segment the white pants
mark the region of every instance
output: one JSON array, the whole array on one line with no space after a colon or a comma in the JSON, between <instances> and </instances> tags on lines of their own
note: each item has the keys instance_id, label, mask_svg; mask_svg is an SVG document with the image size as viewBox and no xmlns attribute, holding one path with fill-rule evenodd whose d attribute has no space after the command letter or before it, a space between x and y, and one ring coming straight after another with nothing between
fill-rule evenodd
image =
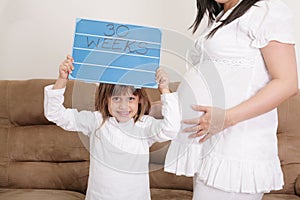
<instances>
[{"instance_id":1,"label":"white pants","mask_svg":"<svg viewBox=\"0 0 300 200\"><path fill-rule=\"evenodd\" d=\"M197 178L196 173L194 176L194 180L193 199L191 200L261 200L263 196L263 193L252 194L242 193L236 193L223 191L206 185L201 181Z\"/></svg>"}]
</instances>

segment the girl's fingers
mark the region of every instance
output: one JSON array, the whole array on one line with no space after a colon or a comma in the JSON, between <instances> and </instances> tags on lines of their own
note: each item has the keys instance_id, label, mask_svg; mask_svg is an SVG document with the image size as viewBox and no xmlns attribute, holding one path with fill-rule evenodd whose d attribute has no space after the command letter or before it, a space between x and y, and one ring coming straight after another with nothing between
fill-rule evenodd
<instances>
[{"instance_id":1,"label":"girl's fingers","mask_svg":"<svg viewBox=\"0 0 300 200\"><path fill-rule=\"evenodd\" d=\"M74 61L73 57L71 55L67 55L67 60L70 60L72 63Z\"/></svg>"},{"instance_id":2,"label":"girl's fingers","mask_svg":"<svg viewBox=\"0 0 300 200\"><path fill-rule=\"evenodd\" d=\"M69 71L67 65L63 65L61 69L64 73L69 73Z\"/></svg>"},{"instance_id":3,"label":"girl's fingers","mask_svg":"<svg viewBox=\"0 0 300 200\"><path fill-rule=\"evenodd\" d=\"M59 77L64 79L68 79L68 75L71 74L74 69L73 63L74 61L75 60L71 57L73 56L67 55L65 60L60 64L59 69Z\"/></svg>"},{"instance_id":4,"label":"girl's fingers","mask_svg":"<svg viewBox=\"0 0 300 200\"><path fill-rule=\"evenodd\" d=\"M71 73L72 73L73 69L73 66L72 65L68 65L68 72Z\"/></svg>"},{"instance_id":5,"label":"girl's fingers","mask_svg":"<svg viewBox=\"0 0 300 200\"><path fill-rule=\"evenodd\" d=\"M156 78L157 82L160 82L161 81L163 77L162 76L158 71L156 74Z\"/></svg>"},{"instance_id":6,"label":"girl's fingers","mask_svg":"<svg viewBox=\"0 0 300 200\"><path fill-rule=\"evenodd\" d=\"M63 63L63 65L64 65L69 69L73 70L74 68L73 63L70 59L66 59Z\"/></svg>"},{"instance_id":7,"label":"girl's fingers","mask_svg":"<svg viewBox=\"0 0 300 200\"><path fill-rule=\"evenodd\" d=\"M168 80L167 74L162 68L158 68L156 72L156 78L158 82L161 81Z\"/></svg>"},{"instance_id":8,"label":"girl's fingers","mask_svg":"<svg viewBox=\"0 0 300 200\"><path fill-rule=\"evenodd\" d=\"M160 81L160 76L158 75L156 75L156 82L159 83Z\"/></svg>"},{"instance_id":9,"label":"girl's fingers","mask_svg":"<svg viewBox=\"0 0 300 200\"><path fill-rule=\"evenodd\" d=\"M61 67L61 70L65 73L72 73L73 69L73 65L68 65L70 64L63 63Z\"/></svg>"}]
</instances>

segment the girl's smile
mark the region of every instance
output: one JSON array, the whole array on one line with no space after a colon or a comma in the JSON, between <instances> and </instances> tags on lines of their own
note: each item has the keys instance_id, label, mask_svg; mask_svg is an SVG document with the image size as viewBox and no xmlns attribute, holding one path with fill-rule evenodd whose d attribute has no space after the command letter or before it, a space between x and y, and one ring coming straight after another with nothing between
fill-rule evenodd
<instances>
[{"instance_id":1,"label":"girl's smile","mask_svg":"<svg viewBox=\"0 0 300 200\"><path fill-rule=\"evenodd\" d=\"M135 117L138 111L139 102L139 98L138 96L130 95L123 95L119 96L113 96L109 98L108 110L109 110L110 115L111 115L116 118L118 122L126 122Z\"/></svg>"}]
</instances>

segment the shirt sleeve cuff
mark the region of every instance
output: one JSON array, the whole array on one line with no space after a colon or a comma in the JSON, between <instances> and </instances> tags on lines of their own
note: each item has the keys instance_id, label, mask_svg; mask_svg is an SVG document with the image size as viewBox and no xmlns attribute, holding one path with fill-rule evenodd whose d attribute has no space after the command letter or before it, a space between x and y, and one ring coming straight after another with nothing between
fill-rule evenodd
<instances>
[{"instance_id":1,"label":"shirt sleeve cuff","mask_svg":"<svg viewBox=\"0 0 300 200\"><path fill-rule=\"evenodd\" d=\"M63 95L65 91L66 88L57 89L53 89L53 85L54 87L53 83L52 85L49 85L44 88L44 90L48 97L49 95L49 97L54 96Z\"/></svg>"},{"instance_id":2,"label":"shirt sleeve cuff","mask_svg":"<svg viewBox=\"0 0 300 200\"><path fill-rule=\"evenodd\" d=\"M171 92L173 93L169 93L161 94L161 101L164 102L171 100L178 99L178 93L176 92Z\"/></svg>"}]
</instances>

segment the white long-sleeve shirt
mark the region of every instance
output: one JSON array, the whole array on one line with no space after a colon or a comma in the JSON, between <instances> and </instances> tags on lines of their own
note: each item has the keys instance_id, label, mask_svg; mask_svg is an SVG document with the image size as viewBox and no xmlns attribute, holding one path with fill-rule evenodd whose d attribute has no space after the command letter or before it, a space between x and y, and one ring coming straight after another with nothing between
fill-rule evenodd
<instances>
[{"instance_id":1,"label":"white long-sleeve shirt","mask_svg":"<svg viewBox=\"0 0 300 200\"><path fill-rule=\"evenodd\" d=\"M44 110L46 118L66 130L71 131L78 131L90 137L90 171L86 200L119 200L123 199L138 200L146 200L150 199L149 172L148 166L149 160L149 148L153 142L160 142L172 139L176 136L180 128L180 124L181 116L178 101L177 93L173 93L161 95L163 119L157 119L146 115L136 122L132 119L124 123L120 123L113 117L109 118L102 126L102 114L98 111L79 111L75 109L68 109L63 106L65 89L52 89L52 85L45 87Z\"/></svg>"}]
</instances>

